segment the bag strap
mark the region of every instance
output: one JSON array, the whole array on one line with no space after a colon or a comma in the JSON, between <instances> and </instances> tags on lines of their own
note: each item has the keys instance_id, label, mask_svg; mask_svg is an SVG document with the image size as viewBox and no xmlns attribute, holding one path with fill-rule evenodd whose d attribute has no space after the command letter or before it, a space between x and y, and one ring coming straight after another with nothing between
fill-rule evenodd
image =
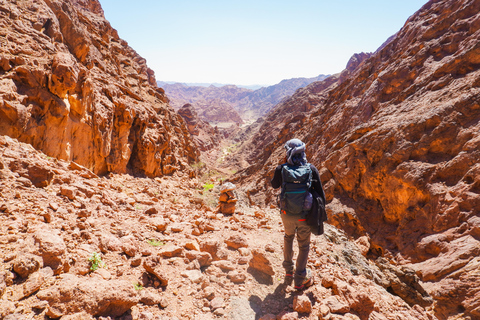
<instances>
[{"instance_id":1,"label":"bag strap","mask_svg":"<svg viewBox=\"0 0 480 320\"><path fill-rule=\"evenodd\" d=\"M286 179L285 173L284 169L287 164L282 164L281 169L282 180L281 193L281 197L283 197L285 193Z\"/></svg>"}]
</instances>

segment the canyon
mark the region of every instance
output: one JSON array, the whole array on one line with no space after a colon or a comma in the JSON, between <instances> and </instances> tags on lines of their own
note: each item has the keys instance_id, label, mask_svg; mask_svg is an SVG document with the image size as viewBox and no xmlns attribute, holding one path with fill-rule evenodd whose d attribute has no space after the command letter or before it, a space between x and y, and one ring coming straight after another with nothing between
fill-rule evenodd
<instances>
[{"instance_id":1,"label":"canyon","mask_svg":"<svg viewBox=\"0 0 480 320\"><path fill-rule=\"evenodd\" d=\"M0 0L0 255L0 319L146 319L370 319L480 319L479 279L480 203L480 0L431 0L408 19L402 29L383 44L376 52L354 54L342 72L300 84L293 81L253 91L232 86L200 88L175 84L176 92L160 88L145 60L123 41L105 18L99 0L69 0L13 1ZM295 136L306 143L308 160L318 168L326 194L328 219L323 235L312 237L308 264L315 278L314 285L301 292L286 283L282 266L283 227L269 182L276 166L284 161L284 143ZM235 213L222 213L219 201L224 183L234 183ZM225 122L225 112L234 125L226 129L212 124Z\"/></svg>"},{"instance_id":2,"label":"canyon","mask_svg":"<svg viewBox=\"0 0 480 320\"><path fill-rule=\"evenodd\" d=\"M227 122L226 119L230 119L230 122L241 124L245 121L251 121L263 116L271 109L285 98L291 95L298 89L316 81L320 81L328 77L328 75L320 75L313 78L296 78L283 80L277 84L253 90L239 87L232 85L217 86L211 85L207 87L197 86L189 86L184 84L178 83L171 84L159 81L157 82L158 86L164 89L170 100L170 105L177 110L186 104L192 104L199 114L202 119L209 122ZM223 119L219 119L217 115L221 115L225 115Z\"/></svg>"}]
</instances>

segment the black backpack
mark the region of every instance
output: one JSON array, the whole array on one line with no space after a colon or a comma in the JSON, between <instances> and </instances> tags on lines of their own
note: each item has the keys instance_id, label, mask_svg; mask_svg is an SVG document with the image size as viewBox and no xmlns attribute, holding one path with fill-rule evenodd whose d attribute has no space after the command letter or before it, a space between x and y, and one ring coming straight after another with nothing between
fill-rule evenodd
<instances>
[{"instance_id":1,"label":"black backpack","mask_svg":"<svg viewBox=\"0 0 480 320\"><path fill-rule=\"evenodd\" d=\"M284 164L281 169L282 177L282 188L279 197L279 206L282 214L293 215L306 215L311 210L313 199L310 189L312 181L312 171L309 164L302 166L293 166L288 164Z\"/></svg>"},{"instance_id":2,"label":"black backpack","mask_svg":"<svg viewBox=\"0 0 480 320\"><path fill-rule=\"evenodd\" d=\"M313 189L309 191L311 191L313 198L313 202L311 210L306 217L306 222L310 227L312 233L316 235L320 235L324 233L324 222L328 220L327 214L326 212L324 199Z\"/></svg>"}]
</instances>

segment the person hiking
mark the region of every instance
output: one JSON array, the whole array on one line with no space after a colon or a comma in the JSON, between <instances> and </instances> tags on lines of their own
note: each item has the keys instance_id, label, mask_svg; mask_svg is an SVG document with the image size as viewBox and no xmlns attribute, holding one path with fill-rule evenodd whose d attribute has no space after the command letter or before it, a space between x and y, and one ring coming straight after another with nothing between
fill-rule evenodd
<instances>
[{"instance_id":1,"label":"person hiking","mask_svg":"<svg viewBox=\"0 0 480 320\"><path fill-rule=\"evenodd\" d=\"M311 208L312 200L312 194L307 190L314 189L322 199L325 204L325 197L318 170L313 164L309 164L306 158L305 149L305 145L300 139L291 139L285 143L286 152L285 163L277 166L275 170L271 184L274 189L282 187L279 204L280 204L281 214L285 232L284 237L284 257L283 266L286 272L285 282L291 284L293 279L295 289L301 290L313 284L313 278L310 269L306 268L310 246L310 242L311 230L306 221L306 215ZM295 267L293 261L293 243L296 234L299 250Z\"/></svg>"}]
</instances>

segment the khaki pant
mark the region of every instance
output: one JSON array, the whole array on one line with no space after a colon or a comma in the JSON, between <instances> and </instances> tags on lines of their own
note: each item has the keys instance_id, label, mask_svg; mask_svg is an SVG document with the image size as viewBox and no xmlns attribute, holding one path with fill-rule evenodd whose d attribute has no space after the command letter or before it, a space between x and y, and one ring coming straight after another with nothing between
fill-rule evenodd
<instances>
[{"instance_id":1,"label":"khaki pant","mask_svg":"<svg viewBox=\"0 0 480 320\"><path fill-rule=\"evenodd\" d=\"M311 233L310 228L305 221L298 221L304 219L300 216L281 214L282 219L285 231L284 240L284 257L283 266L288 274L294 272L293 253L293 244L296 233L297 237L297 240L299 251L296 262L294 280L296 286L301 285L306 275L306 268L310 245L310 237Z\"/></svg>"}]
</instances>

